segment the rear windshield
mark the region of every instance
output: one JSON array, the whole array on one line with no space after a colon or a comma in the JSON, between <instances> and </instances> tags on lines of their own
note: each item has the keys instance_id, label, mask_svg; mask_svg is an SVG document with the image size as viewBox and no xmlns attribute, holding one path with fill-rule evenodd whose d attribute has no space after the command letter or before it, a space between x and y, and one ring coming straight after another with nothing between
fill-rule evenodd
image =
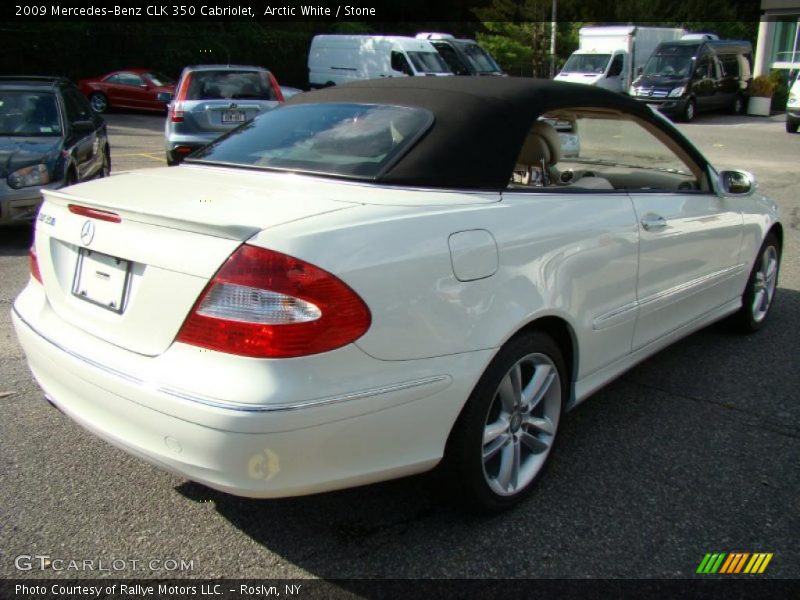
<instances>
[{"instance_id":1,"label":"rear windshield","mask_svg":"<svg viewBox=\"0 0 800 600\"><path fill-rule=\"evenodd\" d=\"M62 130L55 94L49 93L14 91L0 91L0 135L7 136L60 136Z\"/></svg>"},{"instance_id":2,"label":"rear windshield","mask_svg":"<svg viewBox=\"0 0 800 600\"><path fill-rule=\"evenodd\" d=\"M187 96L187 100L234 99L247 99L278 100L270 83L268 75L265 71L204 70L192 72Z\"/></svg>"},{"instance_id":3,"label":"rear windshield","mask_svg":"<svg viewBox=\"0 0 800 600\"><path fill-rule=\"evenodd\" d=\"M433 117L428 110L386 105L346 104L308 104L282 107L262 114L252 121L238 128L192 155L188 162L235 165L371 179L378 176L405 153L411 146L431 125Z\"/></svg>"}]
</instances>

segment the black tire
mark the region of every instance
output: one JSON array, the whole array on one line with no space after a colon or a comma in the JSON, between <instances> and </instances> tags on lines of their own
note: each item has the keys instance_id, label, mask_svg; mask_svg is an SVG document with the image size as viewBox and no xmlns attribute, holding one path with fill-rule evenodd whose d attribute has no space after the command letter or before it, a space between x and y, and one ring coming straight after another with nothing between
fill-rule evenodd
<instances>
[{"instance_id":1,"label":"black tire","mask_svg":"<svg viewBox=\"0 0 800 600\"><path fill-rule=\"evenodd\" d=\"M459 495L459 500L466 500L470 507L489 512L497 512L511 508L529 494L546 467L557 437L558 427L568 395L566 369L560 348L548 335L540 332L525 332L514 337L498 352L475 387L455 425L448 444L445 466ZM527 408L520 403L514 411L506 412L506 398L516 397L524 402L525 391L540 389L541 395L537 403L535 394ZM519 365L520 394L505 395L500 389L514 390L512 373ZM499 493L505 472L508 476L508 489ZM534 385L534 375L544 382L540 388Z\"/></svg>"},{"instance_id":2,"label":"black tire","mask_svg":"<svg viewBox=\"0 0 800 600\"><path fill-rule=\"evenodd\" d=\"M111 164L110 151L107 145L103 153L103 160L100 171L97 176L99 178L103 178L109 176L111 171Z\"/></svg>"},{"instance_id":3,"label":"black tire","mask_svg":"<svg viewBox=\"0 0 800 600\"><path fill-rule=\"evenodd\" d=\"M745 102L744 97L740 94L736 94L732 102L731 107L731 113L735 115L740 115L744 113L745 106Z\"/></svg>"},{"instance_id":4,"label":"black tire","mask_svg":"<svg viewBox=\"0 0 800 600\"><path fill-rule=\"evenodd\" d=\"M101 92L95 92L90 95L89 100L91 106L94 111L99 114L107 111L110 106L108 100L107 96Z\"/></svg>"},{"instance_id":5,"label":"black tire","mask_svg":"<svg viewBox=\"0 0 800 600\"><path fill-rule=\"evenodd\" d=\"M797 133L800 125L800 120L791 118L787 116L785 125L787 133Z\"/></svg>"},{"instance_id":6,"label":"black tire","mask_svg":"<svg viewBox=\"0 0 800 600\"><path fill-rule=\"evenodd\" d=\"M685 104L680 116L682 121L688 123L693 121L696 115L696 103L694 99L690 98Z\"/></svg>"},{"instance_id":7,"label":"black tire","mask_svg":"<svg viewBox=\"0 0 800 600\"><path fill-rule=\"evenodd\" d=\"M742 297L742 307L729 318L729 324L736 330L742 333L754 333L763 327L774 304L780 266L781 250L777 237L774 233L770 232L765 239L757 255ZM769 272L768 261L774 259L774 274L765 276L765 272Z\"/></svg>"}]
</instances>

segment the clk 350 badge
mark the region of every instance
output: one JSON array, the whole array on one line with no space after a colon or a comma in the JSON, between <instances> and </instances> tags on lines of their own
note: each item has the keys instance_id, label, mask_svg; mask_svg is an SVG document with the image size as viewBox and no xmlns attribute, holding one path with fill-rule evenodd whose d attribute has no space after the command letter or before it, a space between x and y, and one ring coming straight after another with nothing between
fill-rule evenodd
<instances>
[{"instance_id":1,"label":"clk 350 badge","mask_svg":"<svg viewBox=\"0 0 800 600\"><path fill-rule=\"evenodd\" d=\"M38 221L48 225L55 225L56 219L53 217L48 215L41 212L40 212L37 219Z\"/></svg>"}]
</instances>

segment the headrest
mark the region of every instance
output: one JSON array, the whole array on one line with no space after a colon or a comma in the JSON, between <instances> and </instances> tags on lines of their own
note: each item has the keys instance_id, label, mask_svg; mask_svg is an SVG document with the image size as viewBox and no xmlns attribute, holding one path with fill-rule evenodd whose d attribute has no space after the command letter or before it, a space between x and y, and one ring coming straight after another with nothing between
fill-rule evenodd
<instances>
[{"instance_id":1,"label":"headrest","mask_svg":"<svg viewBox=\"0 0 800 600\"><path fill-rule=\"evenodd\" d=\"M542 121L537 121L532 126L523 144L517 163L525 165L539 165L542 159L549 166L557 163L560 159L560 139L558 134L552 126Z\"/></svg>"}]
</instances>

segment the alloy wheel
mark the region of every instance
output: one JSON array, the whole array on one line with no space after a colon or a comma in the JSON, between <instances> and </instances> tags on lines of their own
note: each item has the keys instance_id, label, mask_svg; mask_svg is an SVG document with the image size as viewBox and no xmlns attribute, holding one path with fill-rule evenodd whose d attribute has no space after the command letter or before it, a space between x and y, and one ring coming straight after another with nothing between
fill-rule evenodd
<instances>
[{"instance_id":1,"label":"alloy wheel","mask_svg":"<svg viewBox=\"0 0 800 600\"><path fill-rule=\"evenodd\" d=\"M755 274L753 286L753 300L751 305L752 317L755 322L759 323L764 320L768 312L774 296L776 287L778 267L778 255L775 246L771 245L767 245L762 252L760 264Z\"/></svg>"},{"instance_id":2,"label":"alloy wheel","mask_svg":"<svg viewBox=\"0 0 800 600\"><path fill-rule=\"evenodd\" d=\"M484 427L482 453L484 479L491 490L500 496L511 496L523 489L535 478L544 465L555 438L561 411L561 383L558 370L552 360L544 354L534 353L526 356L516 362L501 380L489 408Z\"/></svg>"}]
</instances>

